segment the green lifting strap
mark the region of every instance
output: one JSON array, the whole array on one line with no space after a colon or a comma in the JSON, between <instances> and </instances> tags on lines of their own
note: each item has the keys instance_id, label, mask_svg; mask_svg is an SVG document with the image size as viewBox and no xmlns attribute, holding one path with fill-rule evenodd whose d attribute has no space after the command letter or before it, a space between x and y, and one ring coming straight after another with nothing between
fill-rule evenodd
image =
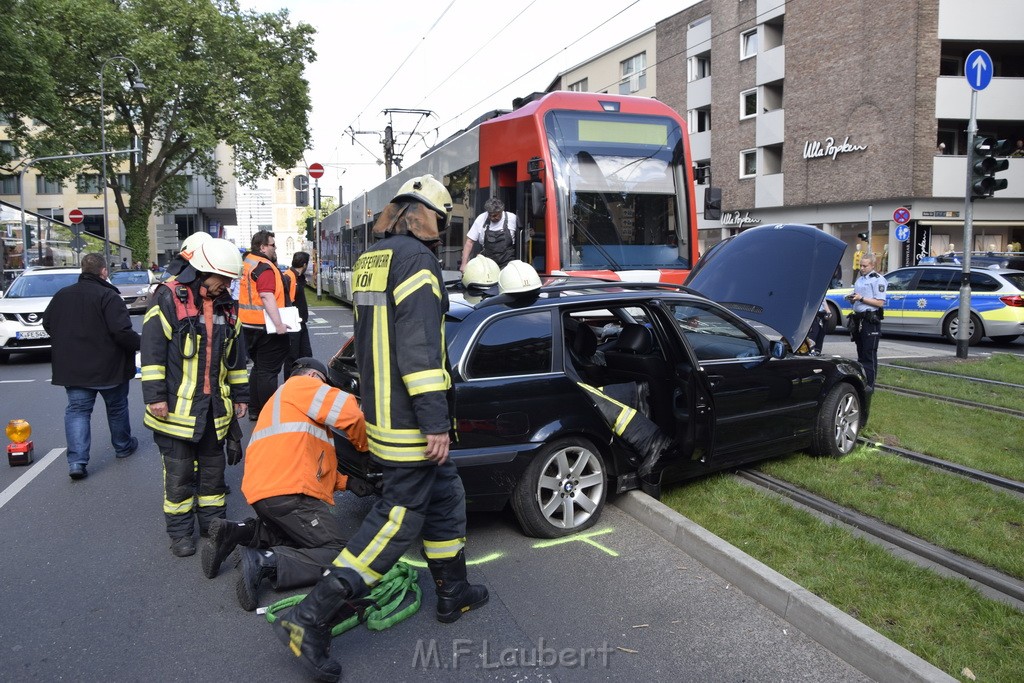
<instances>
[{"instance_id":1,"label":"green lifting strap","mask_svg":"<svg viewBox=\"0 0 1024 683\"><path fill-rule=\"evenodd\" d=\"M383 630L410 617L418 611L422 600L422 592L418 582L418 571L412 566L399 560L382 578L365 599L352 602L366 602L370 605L332 628L332 636L337 636L349 630L364 620L368 629L376 631ZM270 605L266 610L266 618L269 623L276 621L278 613L287 610L305 598L304 594L283 599ZM399 609L411 591L413 598L411 603Z\"/></svg>"}]
</instances>

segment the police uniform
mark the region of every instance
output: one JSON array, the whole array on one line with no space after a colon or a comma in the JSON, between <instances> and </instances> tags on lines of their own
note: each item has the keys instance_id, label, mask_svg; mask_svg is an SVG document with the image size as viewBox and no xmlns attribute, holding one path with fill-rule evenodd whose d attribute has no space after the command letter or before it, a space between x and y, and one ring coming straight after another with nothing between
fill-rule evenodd
<instances>
[{"instance_id":1,"label":"police uniform","mask_svg":"<svg viewBox=\"0 0 1024 683\"><path fill-rule=\"evenodd\" d=\"M851 335L856 345L859 361L864 367L868 385L874 387L877 370L877 352L880 335L880 327L882 308L870 305L862 300L853 301L853 309L851 329ZM878 273L874 271L859 276L854 284L854 295L864 298L881 300L884 304L886 300L886 280Z\"/></svg>"}]
</instances>

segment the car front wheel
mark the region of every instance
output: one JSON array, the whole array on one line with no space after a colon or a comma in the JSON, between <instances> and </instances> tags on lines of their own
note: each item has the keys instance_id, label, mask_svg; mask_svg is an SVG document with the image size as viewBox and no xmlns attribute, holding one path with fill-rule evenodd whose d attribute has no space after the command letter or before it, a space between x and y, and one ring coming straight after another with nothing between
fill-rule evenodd
<instances>
[{"instance_id":1,"label":"car front wheel","mask_svg":"<svg viewBox=\"0 0 1024 683\"><path fill-rule=\"evenodd\" d=\"M524 532L530 537L555 538L578 532L594 525L599 517L606 499L607 479L604 461L598 449L582 437L556 440L544 447L528 466L513 492L511 502L514 513Z\"/></svg>"},{"instance_id":2,"label":"car front wheel","mask_svg":"<svg viewBox=\"0 0 1024 683\"><path fill-rule=\"evenodd\" d=\"M833 334L841 322L841 313L837 306L831 302L826 302L830 313L830 315L825 324L825 332L828 334Z\"/></svg>"},{"instance_id":3,"label":"car front wheel","mask_svg":"<svg viewBox=\"0 0 1024 683\"><path fill-rule=\"evenodd\" d=\"M838 457L848 454L855 447L861 424L861 406L858 394L849 384L841 383L833 387L826 396L819 409L813 434L812 450L816 455Z\"/></svg>"}]
</instances>

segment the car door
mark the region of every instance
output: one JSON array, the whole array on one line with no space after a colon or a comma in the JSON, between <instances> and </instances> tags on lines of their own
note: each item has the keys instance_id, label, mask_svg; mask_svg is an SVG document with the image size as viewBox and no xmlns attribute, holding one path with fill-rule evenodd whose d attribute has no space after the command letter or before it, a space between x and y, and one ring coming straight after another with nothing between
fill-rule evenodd
<instances>
[{"instance_id":1,"label":"car door","mask_svg":"<svg viewBox=\"0 0 1024 683\"><path fill-rule=\"evenodd\" d=\"M959 285L952 280L958 272L955 268L941 267L925 267L919 269L920 273L907 293L903 308L903 331L918 334L942 334L942 323L947 312L958 306L959 294Z\"/></svg>"},{"instance_id":2,"label":"car door","mask_svg":"<svg viewBox=\"0 0 1024 683\"><path fill-rule=\"evenodd\" d=\"M914 280L921 271L916 268L907 268L889 272L885 277L887 282L886 289L886 299L885 312L882 324L883 332L901 333L905 332L904 306L907 299L907 294Z\"/></svg>"}]
</instances>

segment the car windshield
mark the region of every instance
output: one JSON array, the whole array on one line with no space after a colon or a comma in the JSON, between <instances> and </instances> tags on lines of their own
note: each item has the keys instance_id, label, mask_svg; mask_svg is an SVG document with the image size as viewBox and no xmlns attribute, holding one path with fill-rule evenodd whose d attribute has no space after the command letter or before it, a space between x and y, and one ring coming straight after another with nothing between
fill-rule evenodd
<instances>
[{"instance_id":1,"label":"car windshield","mask_svg":"<svg viewBox=\"0 0 1024 683\"><path fill-rule=\"evenodd\" d=\"M79 277L78 271L70 273L47 273L27 274L17 278L5 295L6 299L17 298L51 297L59 290L77 282Z\"/></svg>"},{"instance_id":2,"label":"car windshield","mask_svg":"<svg viewBox=\"0 0 1024 683\"><path fill-rule=\"evenodd\" d=\"M146 271L117 271L110 274L109 281L115 285L147 285L150 281L149 273Z\"/></svg>"}]
</instances>

